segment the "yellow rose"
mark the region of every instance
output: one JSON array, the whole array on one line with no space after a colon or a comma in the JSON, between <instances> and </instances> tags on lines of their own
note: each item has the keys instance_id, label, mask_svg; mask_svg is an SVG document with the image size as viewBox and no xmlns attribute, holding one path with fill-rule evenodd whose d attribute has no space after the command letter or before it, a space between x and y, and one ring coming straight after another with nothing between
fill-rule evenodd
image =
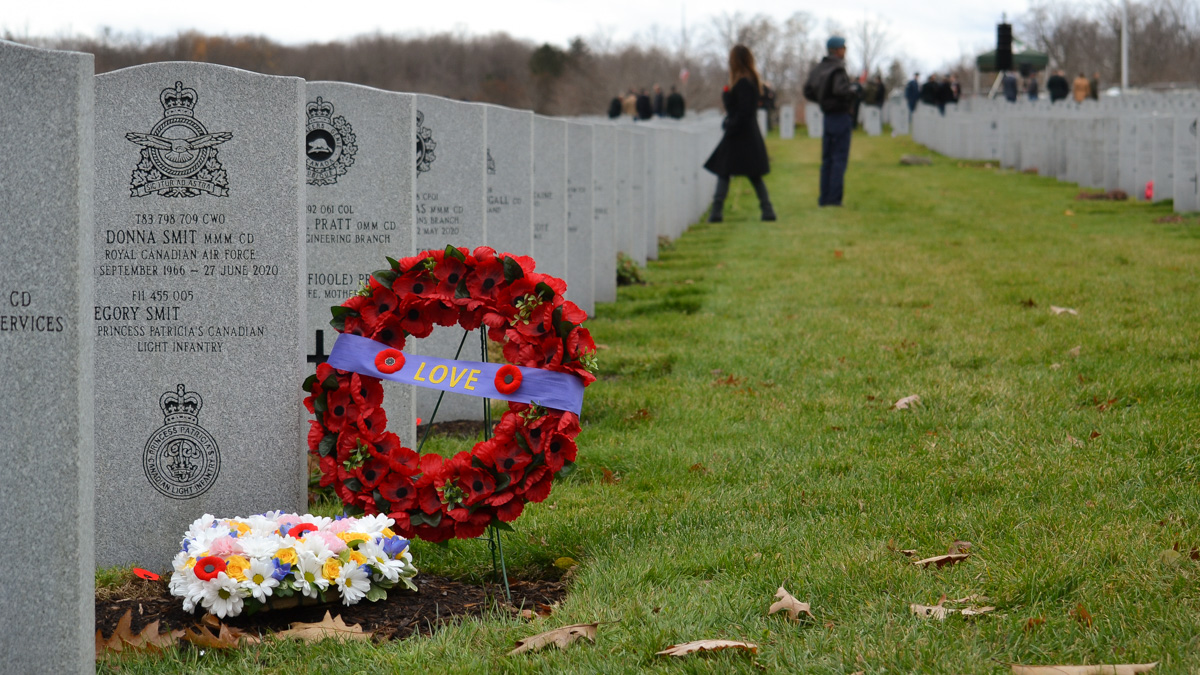
<instances>
[{"instance_id":1,"label":"yellow rose","mask_svg":"<svg viewBox=\"0 0 1200 675\"><path fill-rule=\"evenodd\" d=\"M248 534L251 530L250 526L244 523L238 522L230 522L230 525L238 531L239 536Z\"/></svg>"},{"instance_id":2,"label":"yellow rose","mask_svg":"<svg viewBox=\"0 0 1200 675\"><path fill-rule=\"evenodd\" d=\"M226 573L231 577L239 581L245 581L246 577L246 572L249 567L249 562L245 557L238 555L231 555L226 564Z\"/></svg>"},{"instance_id":3,"label":"yellow rose","mask_svg":"<svg viewBox=\"0 0 1200 675\"><path fill-rule=\"evenodd\" d=\"M355 541L360 542L369 541L370 537L364 533L354 532L343 532L336 535L349 546L353 547Z\"/></svg>"},{"instance_id":4,"label":"yellow rose","mask_svg":"<svg viewBox=\"0 0 1200 675\"><path fill-rule=\"evenodd\" d=\"M362 565L366 563L366 557L362 554L357 551L352 551L349 556L350 560L358 565Z\"/></svg>"},{"instance_id":5,"label":"yellow rose","mask_svg":"<svg viewBox=\"0 0 1200 675\"><path fill-rule=\"evenodd\" d=\"M189 558L184 564L184 569L188 570L193 569L196 563L196 558Z\"/></svg>"},{"instance_id":6,"label":"yellow rose","mask_svg":"<svg viewBox=\"0 0 1200 675\"><path fill-rule=\"evenodd\" d=\"M294 548L289 547L287 548L283 548L278 550L275 556L279 561L280 563L293 565L297 564L297 555Z\"/></svg>"},{"instance_id":7,"label":"yellow rose","mask_svg":"<svg viewBox=\"0 0 1200 675\"><path fill-rule=\"evenodd\" d=\"M341 562L336 558L329 558L324 564L322 568L322 576L327 580L331 582L335 581L339 575L341 570Z\"/></svg>"}]
</instances>

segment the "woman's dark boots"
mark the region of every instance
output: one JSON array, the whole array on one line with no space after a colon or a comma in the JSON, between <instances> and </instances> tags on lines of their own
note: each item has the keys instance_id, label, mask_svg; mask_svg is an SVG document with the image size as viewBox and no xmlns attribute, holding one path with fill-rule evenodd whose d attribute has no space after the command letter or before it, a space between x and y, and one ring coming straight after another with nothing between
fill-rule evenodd
<instances>
[{"instance_id":1,"label":"woman's dark boots","mask_svg":"<svg viewBox=\"0 0 1200 675\"><path fill-rule=\"evenodd\" d=\"M729 189L730 179L728 176L719 176L717 181L709 217L708 222L713 223L719 223L723 222L723 206Z\"/></svg>"},{"instance_id":2,"label":"woman's dark boots","mask_svg":"<svg viewBox=\"0 0 1200 675\"><path fill-rule=\"evenodd\" d=\"M764 181L760 177L751 180L759 201L761 210L762 221L767 222L772 222L778 220L770 200L767 188Z\"/></svg>"}]
</instances>

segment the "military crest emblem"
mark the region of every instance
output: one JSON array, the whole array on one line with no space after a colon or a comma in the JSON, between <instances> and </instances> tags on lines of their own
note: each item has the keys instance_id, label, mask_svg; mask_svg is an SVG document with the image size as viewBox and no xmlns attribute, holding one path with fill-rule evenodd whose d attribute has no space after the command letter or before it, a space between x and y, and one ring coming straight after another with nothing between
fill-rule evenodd
<instances>
[{"instance_id":1,"label":"military crest emblem","mask_svg":"<svg viewBox=\"0 0 1200 675\"><path fill-rule=\"evenodd\" d=\"M496 175L496 166L493 158L490 153L490 148L487 148L486 153L486 159L487 173L490 175Z\"/></svg>"},{"instance_id":2,"label":"military crest emblem","mask_svg":"<svg viewBox=\"0 0 1200 675\"><path fill-rule=\"evenodd\" d=\"M315 101L310 101L306 107L307 116L306 139L307 184L317 186L336 184L338 178L346 173L354 161L354 156L357 150L355 133L349 123L342 115L334 116L334 105L318 96Z\"/></svg>"},{"instance_id":3,"label":"military crest emblem","mask_svg":"<svg viewBox=\"0 0 1200 675\"><path fill-rule=\"evenodd\" d=\"M420 111L416 111L416 168L419 175L430 170L432 164L436 158L435 152L436 144L432 137L432 130L424 126L424 114Z\"/></svg>"},{"instance_id":4,"label":"military crest emblem","mask_svg":"<svg viewBox=\"0 0 1200 675\"><path fill-rule=\"evenodd\" d=\"M218 160L217 146L231 139L232 132L209 133L203 124L194 117L194 110L198 97L196 91L177 81L173 87L162 90L160 100L164 110L163 117L148 133L129 132L125 139L142 146L139 162L132 173L131 196L140 197L156 194L167 197L195 197L205 193L220 197L228 196L227 174Z\"/></svg>"},{"instance_id":5,"label":"military crest emblem","mask_svg":"<svg viewBox=\"0 0 1200 675\"><path fill-rule=\"evenodd\" d=\"M156 490L169 498L183 500L195 498L207 492L217 480L220 468L220 455L218 446L210 433L198 424L198 414L203 404L201 396L195 392L187 392L184 385L180 384L175 391L168 391L160 397L159 404L165 419L164 424L151 435L144 449L143 464L146 477Z\"/></svg>"}]
</instances>

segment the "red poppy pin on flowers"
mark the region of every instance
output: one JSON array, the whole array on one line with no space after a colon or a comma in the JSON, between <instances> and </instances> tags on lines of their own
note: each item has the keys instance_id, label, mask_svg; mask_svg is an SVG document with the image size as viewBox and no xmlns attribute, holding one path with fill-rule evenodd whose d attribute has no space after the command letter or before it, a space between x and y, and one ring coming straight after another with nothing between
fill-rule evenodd
<instances>
[{"instance_id":1,"label":"red poppy pin on flowers","mask_svg":"<svg viewBox=\"0 0 1200 675\"><path fill-rule=\"evenodd\" d=\"M313 416L307 441L311 452L319 458L323 486L332 485L349 513L386 514L395 520L398 533L431 541L479 537L491 523L515 521L528 502L540 502L549 495L553 479L573 470L580 424L576 413L527 402L510 401L491 438L449 458L415 453L388 430L380 379L323 363L304 383L305 405ZM502 345L506 364L495 373L494 388L499 394L519 396L539 370L571 375L586 387L595 381L595 344L583 324L587 314L563 297L567 285L559 278L537 273L532 258L495 253L491 248L461 249L449 247L398 260L389 258L390 268L375 272L361 292L333 309L331 325L342 334L367 338L386 347L371 359L377 372L389 376L405 368L404 348L408 337L426 338L436 325L486 329L489 339Z\"/></svg>"}]
</instances>

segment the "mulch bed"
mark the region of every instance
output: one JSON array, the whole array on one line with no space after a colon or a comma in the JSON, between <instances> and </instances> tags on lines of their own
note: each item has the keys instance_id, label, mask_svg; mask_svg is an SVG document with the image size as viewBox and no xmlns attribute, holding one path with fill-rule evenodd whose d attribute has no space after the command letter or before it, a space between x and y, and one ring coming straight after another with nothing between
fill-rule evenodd
<instances>
[{"instance_id":1,"label":"mulch bed","mask_svg":"<svg viewBox=\"0 0 1200 675\"><path fill-rule=\"evenodd\" d=\"M318 622L328 610L350 624L360 624L364 631L372 632L380 639L401 639L417 634L429 634L444 624L455 622L465 617L482 616L504 602L503 589L491 584L483 586L432 575L418 575L415 580L420 592L397 588L389 592L387 598L376 602L361 601L351 607L336 603L260 612L252 616L243 615L223 621L229 625L257 634L288 629L292 622ZM118 589L123 597L97 598L95 605L96 627L106 638L112 634L119 620L128 610L132 610L131 627L134 633L156 620L160 621L160 631L198 626L205 612L199 608L194 615L183 611L181 599L170 596L165 580L156 582L137 582ZM537 611L537 605L554 605L566 596L565 583L558 581L510 581L512 607Z\"/></svg>"}]
</instances>

